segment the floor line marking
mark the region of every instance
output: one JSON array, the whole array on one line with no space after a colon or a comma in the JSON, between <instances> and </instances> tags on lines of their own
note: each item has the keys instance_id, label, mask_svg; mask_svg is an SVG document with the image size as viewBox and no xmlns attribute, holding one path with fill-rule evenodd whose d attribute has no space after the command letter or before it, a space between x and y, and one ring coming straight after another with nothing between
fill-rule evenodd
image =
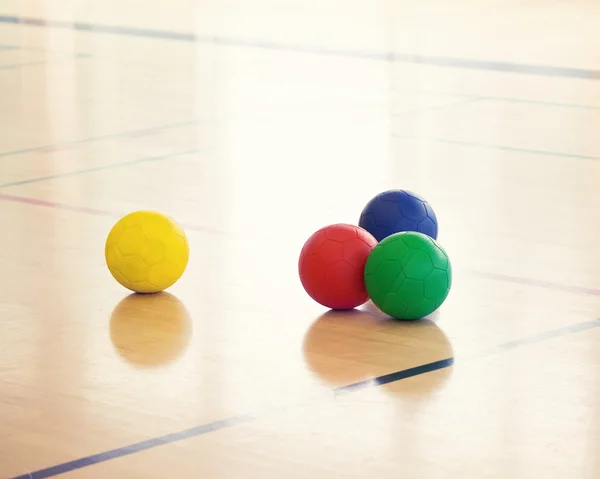
<instances>
[{"instance_id":1,"label":"floor line marking","mask_svg":"<svg viewBox=\"0 0 600 479\"><path fill-rule=\"evenodd\" d=\"M140 164L172 159L183 156L203 153L210 150L208 149L190 149L192 150L181 151L159 156L148 157L144 157L129 161L73 171L40 177L0 184L0 188L7 188L45 181L64 178L102 171L109 170Z\"/></svg>"},{"instance_id":2,"label":"floor line marking","mask_svg":"<svg viewBox=\"0 0 600 479\"><path fill-rule=\"evenodd\" d=\"M420 107L411 109L390 115L391 118L397 118L414 115L417 116L421 114L425 114L440 110L449 110L453 107L466 105L476 103L486 99L473 96L474 97L465 97L454 101L450 103L443 104L424 107Z\"/></svg>"},{"instance_id":3,"label":"floor line marking","mask_svg":"<svg viewBox=\"0 0 600 479\"><path fill-rule=\"evenodd\" d=\"M600 327L600 318L573 324L565 327L539 333L535 335L525 338L506 342L499 345L463 356L465 360L474 360L492 357L500 354L514 350L521 347L540 343Z\"/></svg>"},{"instance_id":4,"label":"floor line marking","mask_svg":"<svg viewBox=\"0 0 600 479\"><path fill-rule=\"evenodd\" d=\"M427 137L411 135L397 134L392 134L393 137L401 139L410 139L419 141L423 141L435 143L443 143L484 149L522 153L576 159L599 161L600 157L596 156L574 154L545 150L530 149L483 143L432 137Z\"/></svg>"},{"instance_id":5,"label":"floor line marking","mask_svg":"<svg viewBox=\"0 0 600 479\"><path fill-rule=\"evenodd\" d=\"M125 213L95 208L72 205L51 201L33 198L17 196L0 193L0 201L7 201L11 202L56 209L86 214L90 214L96 216L102 216L115 218L115 220L123 217ZM198 232L222 235L225 234L230 234L230 232L213 228L201 226L195 224L181 223L181 225L184 229Z\"/></svg>"},{"instance_id":6,"label":"floor line marking","mask_svg":"<svg viewBox=\"0 0 600 479\"><path fill-rule=\"evenodd\" d=\"M180 431L149 439L118 448L81 458L11 478L12 479L43 479L60 475L96 464L168 444L181 441L216 431L233 427L263 418L269 413L282 411L282 407L268 408L263 414L243 414L193 427ZM525 346L541 343L565 336L600 327L600 318L549 331L518 340L510 341L469 356L464 357L468 360L484 359ZM454 365L454 358L446 358L441 360L410 368L356 383L329 390L331 394L329 398L362 390L396 382L450 367ZM288 409L283 405L283 410Z\"/></svg>"},{"instance_id":7,"label":"floor line marking","mask_svg":"<svg viewBox=\"0 0 600 479\"><path fill-rule=\"evenodd\" d=\"M539 287L552 290L596 296L600 296L600 289L589 288L585 287L566 285L559 283L548 281L531 279L508 275L478 271L474 270L469 270L469 273L480 277L497 281L507 282L521 284L535 287Z\"/></svg>"},{"instance_id":8,"label":"floor line marking","mask_svg":"<svg viewBox=\"0 0 600 479\"><path fill-rule=\"evenodd\" d=\"M388 384L424 374L449 367L454 364L454 358L449 358L429 363L403 370L384 375L374 378L343 386L333 389L333 392L335 396L349 393L364 389Z\"/></svg>"},{"instance_id":9,"label":"floor line marking","mask_svg":"<svg viewBox=\"0 0 600 479\"><path fill-rule=\"evenodd\" d=\"M63 148L69 146L107 140L123 137L138 135L155 131L168 130L198 124L200 120L190 120L188 121L175 123L159 126L132 130L101 136L84 138L84 139L41 146L4 152L0 152L0 158L11 156L52 149Z\"/></svg>"},{"instance_id":10,"label":"floor line marking","mask_svg":"<svg viewBox=\"0 0 600 479\"><path fill-rule=\"evenodd\" d=\"M390 62L407 63L433 66L479 70L552 77L572 78L594 80L600 80L600 71L587 69L533 64L523 64L507 62L455 58L376 51L368 51L333 49L323 47L278 43L266 41L204 35L181 32L120 26L114 26L81 22L71 22L5 15L0 17L0 23L73 30L116 35L188 42L209 43L221 45L284 51Z\"/></svg>"},{"instance_id":11,"label":"floor line marking","mask_svg":"<svg viewBox=\"0 0 600 479\"><path fill-rule=\"evenodd\" d=\"M40 60L18 63L0 65L0 70L4 71L7 70L13 70L18 69L23 67L34 66L46 65L53 66L60 62L73 61L79 59L87 59L92 57L90 54L77 53L71 57L57 58L52 58L44 60Z\"/></svg>"},{"instance_id":12,"label":"floor line marking","mask_svg":"<svg viewBox=\"0 0 600 479\"><path fill-rule=\"evenodd\" d=\"M51 467L21 475L13 479L39 479L51 477L87 467L96 464L167 444L180 441L205 434L222 429L231 427L257 419L249 415L240 415L216 421L173 433L158 437L153 438L133 444L119 448L56 465Z\"/></svg>"},{"instance_id":13,"label":"floor line marking","mask_svg":"<svg viewBox=\"0 0 600 479\"><path fill-rule=\"evenodd\" d=\"M487 96L485 95L478 98L482 99L480 100L493 101L515 103L534 105L538 106L562 108L580 109L587 110L596 111L600 110L600 106L578 104L574 104L558 102L538 100L523 99L507 97L503 97Z\"/></svg>"},{"instance_id":14,"label":"floor line marking","mask_svg":"<svg viewBox=\"0 0 600 479\"><path fill-rule=\"evenodd\" d=\"M546 107L564 108L579 109L595 111L600 110L600 106L571 103L566 103L553 101L519 98L513 97L497 96L481 94L482 95L456 92L445 90L434 90L418 88L392 88L391 92L421 93L431 95L463 97L476 99L481 101L500 102L522 104L527 104Z\"/></svg>"}]
</instances>

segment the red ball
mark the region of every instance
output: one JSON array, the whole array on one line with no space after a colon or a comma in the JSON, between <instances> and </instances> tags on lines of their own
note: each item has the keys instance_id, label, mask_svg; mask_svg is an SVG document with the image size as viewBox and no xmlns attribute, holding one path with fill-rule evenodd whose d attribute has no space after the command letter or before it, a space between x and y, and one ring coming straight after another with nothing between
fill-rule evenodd
<instances>
[{"instance_id":1,"label":"red ball","mask_svg":"<svg viewBox=\"0 0 600 479\"><path fill-rule=\"evenodd\" d=\"M354 308L366 302L368 298L364 280L364 269L368 256L377 243L376 239L367 231L357 226L346 224L335 224L323 228L314 233L305 243L300 254L298 267L300 279L305 290L315 301L329 308L341 310Z\"/></svg>"}]
</instances>

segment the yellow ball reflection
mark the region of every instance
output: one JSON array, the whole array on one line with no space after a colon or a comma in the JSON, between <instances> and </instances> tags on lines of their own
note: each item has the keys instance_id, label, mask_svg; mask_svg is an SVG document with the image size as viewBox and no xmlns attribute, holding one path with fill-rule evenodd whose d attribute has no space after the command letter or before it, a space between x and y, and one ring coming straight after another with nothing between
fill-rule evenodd
<instances>
[{"instance_id":1,"label":"yellow ball reflection","mask_svg":"<svg viewBox=\"0 0 600 479\"><path fill-rule=\"evenodd\" d=\"M121 357L130 363L139 367L155 367L167 364L177 358L185 351L191 336L191 319L184 305L174 295L164 292L151 295L131 294L118 303L112 313L110 320L110 335L112 343Z\"/></svg>"}]
</instances>

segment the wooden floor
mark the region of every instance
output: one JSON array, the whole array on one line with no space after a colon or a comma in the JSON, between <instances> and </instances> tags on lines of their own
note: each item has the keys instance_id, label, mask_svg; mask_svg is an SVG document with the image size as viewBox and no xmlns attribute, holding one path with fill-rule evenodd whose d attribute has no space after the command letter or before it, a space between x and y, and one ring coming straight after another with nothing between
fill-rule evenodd
<instances>
[{"instance_id":1,"label":"wooden floor","mask_svg":"<svg viewBox=\"0 0 600 479\"><path fill-rule=\"evenodd\" d=\"M244 478L593 479L600 477L600 42L600 3L579 1L303 0L42 1L2 0L0 8L0 477L92 479ZM352 313L333 314L312 301L302 289L296 271L299 249L312 232L329 223L357 223L361 208L376 192L401 187L423 194L435 208L440 224L439 240L452 258L455 284L446 303L428 320L412 323L391 322L368 305ZM133 297L113 280L104 263L104 240L119 216L138 209L157 209L175 217L187 231L192 255L185 276L165 294Z\"/></svg>"}]
</instances>

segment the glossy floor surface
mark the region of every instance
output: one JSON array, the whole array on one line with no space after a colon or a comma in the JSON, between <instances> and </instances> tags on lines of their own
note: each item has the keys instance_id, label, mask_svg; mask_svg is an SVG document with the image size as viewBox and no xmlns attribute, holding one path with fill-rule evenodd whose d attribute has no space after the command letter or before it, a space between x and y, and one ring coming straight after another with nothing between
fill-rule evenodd
<instances>
[{"instance_id":1,"label":"glossy floor surface","mask_svg":"<svg viewBox=\"0 0 600 479\"><path fill-rule=\"evenodd\" d=\"M600 216L600 132L599 3L582 1L302 0L43 1L2 0L0 14L0 477L97 479L242 478L597 479L600 475ZM447 301L430 319L412 323L392 322L368 305L353 313L332 314L309 299L297 279L297 254L310 233L329 223L357 223L361 208L374 194L389 188L407 188L428 198L440 220L440 242L452 257L455 283ZM173 216L186 228L192 253L186 274L166 294L133 297L113 280L104 264L104 240L119 216L139 209L157 209Z\"/></svg>"}]
</instances>

